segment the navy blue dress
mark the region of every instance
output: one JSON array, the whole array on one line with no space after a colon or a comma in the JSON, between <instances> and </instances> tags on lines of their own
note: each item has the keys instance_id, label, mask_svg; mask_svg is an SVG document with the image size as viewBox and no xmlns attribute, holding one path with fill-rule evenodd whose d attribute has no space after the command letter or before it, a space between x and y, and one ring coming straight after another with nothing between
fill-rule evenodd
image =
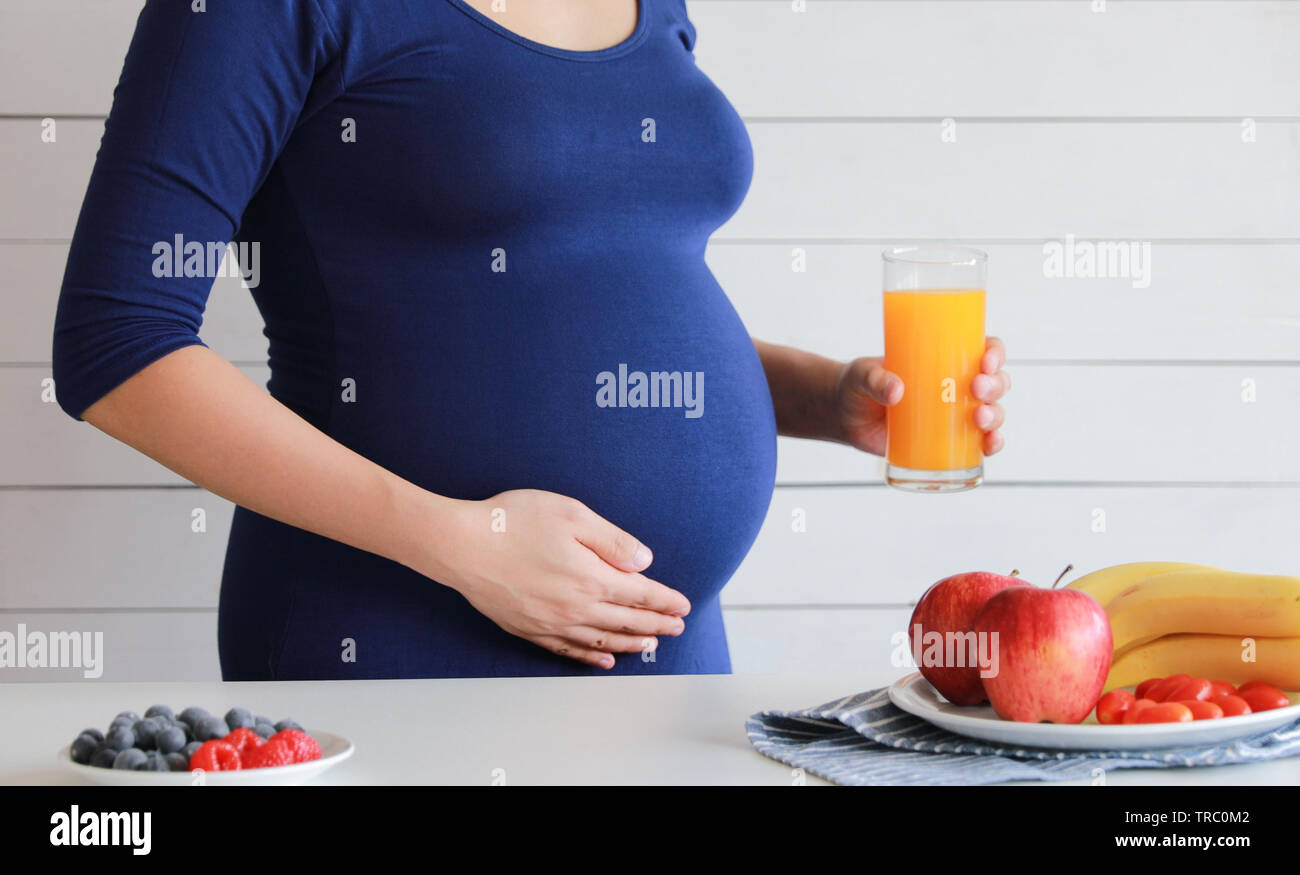
<instances>
[{"instance_id":1,"label":"navy blue dress","mask_svg":"<svg viewBox=\"0 0 1300 875\"><path fill-rule=\"evenodd\" d=\"M226 680L699 673L731 671L718 594L753 543L772 496L776 450L774 414L763 370L747 332L704 260L707 239L738 209L751 181L753 155L743 121L693 59L695 32L681 0L640 0L636 32L617 46L589 53L552 48L518 36L460 0L222 0L197 13L184 0L150 0L138 22L73 241L58 308L53 357L58 402L73 417L152 360L195 343L212 278L199 258L177 265L158 244L259 243L251 291L265 321L272 395L336 440L425 489L463 499L485 499L510 488L542 489L574 497L650 546L656 559L645 574L684 593L694 605L683 636L663 639L653 661L621 653L610 671L579 665L501 630L453 590L389 560L236 508L223 574L218 625L221 668Z\"/></svg>"}]
</instances>

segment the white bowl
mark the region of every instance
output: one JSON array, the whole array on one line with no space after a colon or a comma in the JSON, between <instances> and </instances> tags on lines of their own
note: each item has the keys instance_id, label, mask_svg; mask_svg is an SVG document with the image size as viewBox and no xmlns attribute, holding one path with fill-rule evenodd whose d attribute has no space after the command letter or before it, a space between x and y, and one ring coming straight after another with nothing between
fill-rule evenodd
<instances>
[{"instance_id":1,"label":"white bowl","mask_svg":"<svg viewBox=\"0 0 1300 875\"><path fill-rule=\"evenodd\" d=\"M351 756L354 750L353 744L342 736L315 730L307 730L322 748L322 757L316 760L282 766L224 771L196 771L174 772L140 771L94 767L76 763L70 759L70 745L58 751L57 758L65 768L94 783L115 786L243 786L298 785L310 780Z\"/></svg>"}]
</instances>

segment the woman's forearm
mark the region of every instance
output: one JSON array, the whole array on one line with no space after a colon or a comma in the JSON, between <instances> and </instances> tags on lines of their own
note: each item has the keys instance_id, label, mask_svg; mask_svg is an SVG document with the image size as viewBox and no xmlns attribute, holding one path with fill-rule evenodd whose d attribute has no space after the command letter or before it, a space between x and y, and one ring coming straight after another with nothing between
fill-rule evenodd
<instances>
[{"instance_id":1,"label":"woman's forearm","mask_svg":"<svg viewBox=\"0 0 1300 875\"><path fill-rule=\"evenodd\" d=\"M844 369L843 363L802 350L768 343L755 339L754 343L765 371L774 406L779 435L837 441L844 439L838 432L839 418L836 411L837 387Z\"/></svg>"},{"instance_id":2,"label":"woman's forearm","mask_svg":"<svg viewBox=\"0 0 1300 875\"><path fill-rule=\"evenodd\" d=\"M429 558L443 553L453 542L452 525L460 502L425 491L335 441L275 399L226 360L205 346L191 345L160 358L101 398L83 413L84 420L147 455L201 487L260 514L408 565L418 562L427 571Z\"/></svg>"}]
</instances>

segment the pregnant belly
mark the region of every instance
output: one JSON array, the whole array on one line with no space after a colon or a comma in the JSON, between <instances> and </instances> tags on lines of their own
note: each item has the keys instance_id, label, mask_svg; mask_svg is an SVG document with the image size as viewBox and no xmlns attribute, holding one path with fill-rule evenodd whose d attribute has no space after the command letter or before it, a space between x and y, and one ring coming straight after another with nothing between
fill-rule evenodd
<instances>
[{"instance_id":1,"label":"pregnant belly","mask_svg":"<svg viewBox=\"0 0 1300 875\"><path fill-rule=\"evenodd\" d=\"M759 360L743 325L702 260L695 265L666 263L650 277L629 278L605 265L572 265L561 284L525 273L466 284L463 270L435 277L434 290L394 296L383 312L359 300L339 333L337 363L340 379L353 378L354 395L336 398L328 426L333 437L424 488L458 498L483 499L512 488L544 489L576 498L647 544L656 556L647 574L697 601L716 594L749 550L767 511L774 481L776 436L770 396Z\"/></svg>"}]
</instances>

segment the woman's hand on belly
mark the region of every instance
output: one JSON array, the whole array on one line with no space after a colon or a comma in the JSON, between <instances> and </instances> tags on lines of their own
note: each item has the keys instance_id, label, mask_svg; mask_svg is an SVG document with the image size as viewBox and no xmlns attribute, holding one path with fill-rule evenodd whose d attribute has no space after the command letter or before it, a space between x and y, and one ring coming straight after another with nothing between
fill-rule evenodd
<instances>
[{"instance_id":1,"label":"woman's hand on belly","mask_svg":"<svg viewBox=\"0 0 1300 875\"><path fill-rule=\"evenodd\" d=\"M684 595L639 573L653 561L649 550L634 537L605 520L575 499L539 490L510 490L483 501L463 501L454 521L454 531L431 541L428 553L409 564L416 570L460 592L472 606L506 631L553 652L597 667L613 667L615 653L640 653L657 647L657 635L681 635L691 605Z\"/></svg>"}]
</instances>

